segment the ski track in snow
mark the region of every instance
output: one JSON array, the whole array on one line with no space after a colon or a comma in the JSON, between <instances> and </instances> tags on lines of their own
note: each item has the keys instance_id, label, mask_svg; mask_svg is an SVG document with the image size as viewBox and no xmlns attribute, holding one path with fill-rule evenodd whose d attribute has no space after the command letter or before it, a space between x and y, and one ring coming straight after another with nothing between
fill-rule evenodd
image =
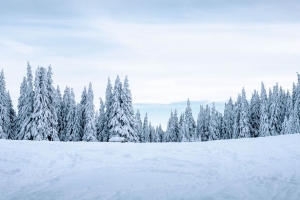
<instances>
[{"instance_id":1,"label":"ski track in snow","mask_svg":"<svg viewBox=\"0 0 300 200\"><path fill-rule=\"evenodd\" d=\"M151 143L142 144L128 143L86 143L82 142L74 143L35 141L18 141L0 140L0 199L98 199L116 200L121 199L189 199L273 199L300 199L300 134L261 138L191 143Z\"/></svg>"}]
</instances>

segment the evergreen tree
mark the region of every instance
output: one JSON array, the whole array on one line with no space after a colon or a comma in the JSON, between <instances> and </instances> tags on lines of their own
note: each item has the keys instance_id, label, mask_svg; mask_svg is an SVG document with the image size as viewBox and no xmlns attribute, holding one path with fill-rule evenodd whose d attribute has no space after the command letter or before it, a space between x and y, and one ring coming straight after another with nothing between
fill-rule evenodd
<instances>
[{"instance_id":1,"label":"evergreen tree","mask_svg":"<svg viewBox=\"0 0 300 200\"><path fill-rule=\"evenodd\" d=\"M12 140L16 140L17 138L17 133L16 135L14 131L16 124L16 115L11 98L9 91L7 94L8 106L7 104L8 110L9 119L8 128L8 138Z\"/></svg>"},{"instance_id":2,"label":"evergreen tree","mask_svg":"<svg viewBox=\"0 0 300 200\"><path fill-rule=\"evenodd\" d=\"M3 70L2 69L0 76L0 139L7 139L8 137L10 124L9 121L10 121L9 114L8 102L6 90L6 84Z\"/></svg>"},{"instance_id":3,"label":"evergreen tree","mask_svg":"<svg viewBox=\"0 0 300 200\"><path fill-rule=\"evenodd\" d=\"M19 95L17 110L18 108L18 116L17 114L14 130L14 134L16 138L14 139L18 139L19 138L19 134L22 126L23 120L24 120L26 115L24 117L24 112L26 97L27 85L27 81L25 77L24 76L23 81L20 87L20 97Z\"/></svg>"},{"instance_id":4,"label":"evergreen tree","mask_svg":"<svg viewBox=\"0 0 300 200\"><path fill-rule=\"evenodd\" d=\"M105 131L104 133L105 129L105 122L106 124L105 117L105 106L101 98L100 99L100 104L99 115L97 119L96 127L97 131L97 137L98 141L104 142L102 141L104 141Z\"/></svg>"},{"instance_id":5,"label":"evergreen tree","mask_svg":"<svg viewBox=\"0 0 300 200\"><path fill-rule=\"evenodd\" d=\"M272 95L270 98L270 132L272 136L275 136L280 134L281 128L281 124L280 115L281 113L279 105L279 97L278 84L275 85L273 89Z\"/></svg>"},{"instance_id":6,"label":"evergreen tree","mask_svg":"<svg viewBox=\"0 0 300 200\"><path fill-rule=\"evenodd\" d=\"M257 91L253 91L255 92L253 93L250 105L250 137L258 137L259 135L260 120L261 112L261 105L259 95Z\"/></svg>"},{"instance_id":7,"label":"evergreen tree","mask_svg":"<svg viewBox=\"0 0 300 200\"><path fill-rule=\"evenodd\" d=\"M250 137L250 131L249 114L249 106L246 98L246 94L244 89L243 87L241 101L241 106L240 123L240 133L238 137L239 138L245 138Z\"/></svg>"},{"instance_id":8,"label":"evergreen tree","mask_svg":"<svg viewBox=\"0 0 300 200\"><path fill-rule=\"evenodd\" d=\"M235 139L239 138L240 133L241 131L240 126L241 112L242 106L241 99L241 95L239 94L236 102L234 108L235 115L234 120L233 133L232 138Z\"/></svg>"},{"instance_id":9,"label":"evergreen tree","mask_svg":"<svg viewBox=\"0 0 300 200\"><path fill-rule=\"evenodd\" d=\"M165 134L163 130L162 129L161 124L160 124L157 131L158 138L158 142L165 142L164 139L165 138Z\"/></svg>"},{"instance_id":10,"label":"evergreen tree","mask_svg":"<svg viewBox=\"0 0 300 200\"><path fill-rule=\"evenodd\" d=\"M262 137L268 136L270 135L269 126L268 109L268 101L266 92L263 82L261 85L261 104L260 119L259 136Z\"/></svg>"},{"instance_id":11,"label":"evergreen tree","mask_svg":"<svg viewBox=\"0 0 300 200\"><path fill-rule=\"evenodd\" d=\"M201 141L208 141L210 137L210 125L211 111L209 106L207 104L206 107L204 111L204 115L203 130L201 134Z\"/></svg>"},{"instance_id":12,"label":"evergreen tree","mask_svg":"<svg viewBox=\"0 0 300 200\"><path fill-rule=\"evenodd\" d=\"M18 139L23 140L21 139L26 139L24 135L31 136L34 134L30 132L32 131L32 123L33 117L32 119L33 109L34 94L33 87L33 81L32 70L30 65L28 61L27 66L27 79L26 77L27 82L26 87L23 88L27 91L24 92L24 102L22 108L22 112L18 112L18 115L22 114L21 115L19 118L20 122L20 125L18 133Z\"/></svg>"},{"instance_id":13,"label":"evergreen tree","mask_svg":"<svg viewBox=\"0 0 300 200\"><path fill-rule=\"evenodd\" d=\"M81 107L79 103L75 108L73 108L75 111L72 119L72 123L68 123L68 130L70 130L70 133L69 141L80 141L82 140L81 133L82 129L81 128L81 117L80 119ZM72 115L72 113L69 114Z\"/></svg>"},{"instance_id":14,"label":"evergreen tree","mask_svg":"<svg viewBox=\"0 0 300 200\"><path fill-rule=\"evenodd\" d=\"M96 137L96 128L94 118L95 114L94 107L94 96L92 86L92 85L90 82L85 105L84 119L85 121L84 125L85 124L83 131L83 135L82 140L85 141L90 142L94 142L97 140Z\"/></svg>"},{"instance_id":15,"label":"evergreen tree","mask_svg":"<svg viewBox=\"0 0 300 200\"><path fill-rule=\"evenodd\" d=\"M128 78L127 75L124 82L124 86L121 92L121 107L123 111L122 114L122 126L123 134L121 135L125 135L128 140L132 142L137 142L137 135L134 128L135 123L134 112L132 104L132 97L131 92L129 88Z\"/></svg>"},{"instance_id":16,"label":"evergreen tree","mask_svg":"<svg viewBox=\"0 0 300 200\"><path fill-rule=\"evenodd\" d=\"M142 142L143 134L143 126L139 110L137 110L135 117L135 132L137 135L137 140L138 142Z\"/></svg>"},{"instance_id":17,"label":"evergreen tree","mask_svg":"<svg viewBox=\"0 0 300 200\"><path fill-rule=\"evenodd\" d=\"M66 88L64 96L63 108L64 118L63 116L64 121L63 122L64 126L63 133L63 139L62 137L61 141L80 141L79 131L77 130L80 130L80 124L77 122L79 121L76 115L76 108L75 95L73 91L73 89Z\"/></svg>"},{"instance_id":18,"label":"evergreen tree","mask_svg":"<svg viewBox=\"0 0 300 200\"><path fill-rule=\"evenodd\" d=\"M111 107L111 112L109 124L109 131L111 135L111 137L123 137L127 138L127 135L124 135L122 124L123 120L125 120L127 119L122 117L124 117L123 112L124 111L121 106L121 98L122 88L122 84L119 78L119 76L117 76L114 87L112 102Z\"/></svg>"},{"instance_id":19,"label":"evergreen tree","mask_svg":"<svg viewBox=\"0 0 300 200\"><path fill-rule=\"evenodd\" d=\"M209 128L210 134L210 139L208 140L219 140L220 138L220 131L218 127L218 114L215 108L215 104L213 102L213 105L211 113Z\"/></svg>"},{"instance_id":20,"label":"evergreen tree","mask_svg":"<svg viewBox=\"0 0 300 200\"><path fill-rule=\"evenodd\" d=\"M109 77L108 80L106 91L105 108L105 120L103 134L103 141L107 143L110 138L110 134L109 130L110 128L109 124L111 115L111 108L113 97L112 91L112 87Z\"/></svg>"},{"instance_id":21,"label":"evergreen tree","mask_svg":"<svg viewBox=\"0 0 300 200\"><path fill-rule=\"evenodd\" d=\"M81 96L81 100L79 105L80 125L81 125L80 128L80 137L81 139L83 138L85 123L86 125L86 118L85 120L86 114L86 107L87 91L85 86Z\"/></svg>"},{"instance_id":22,"label":"evergreen tree","mask_svg":"<svg viewBox=\"0 0 300 200\"><path fill-rule=\"evenodd\" d=\"M171 114L169 119L167 128L165 138L165 142L172 142L172 136L173 138L172 134L174 133L174 126L173 119L174 121L173 115L173 111L171 111Z\"/></svg>"},{"instance_id":23,"label":"evergreen tree","mask_svg":"<svg viewBox=\"0 0 300 200\"><path fill-rule=\"evenodd\" d=\"M149 141L148 137L149 139L150 130L149 132L148 117L146 112L143 124L143 134L141 140L141 142L147 142Z\"/></svg>"},{"instance_id":24,"label":"evergreen tree","mask_svg":"<svg viewBox=\"0 0 300 200\"><path fill-rule=\"evenodd\" d=\"M197 120L196 132L197 138L201 138L201 134L202 135L204 131L205 119L204 109L202 105L200 105L200 109Z\"/></svg>"},{"instance_id":25,"label":"evergreen tree","mask_svg":"<svg viewBox=\"0 0 300 200\"><path fill-rule=\"evenodd\" d=\"M196 126L195 121L193 117L190 102L188 98L187 105L185 112L185 118L184 122L185 130L185 136L187 140L187 141L191 142L196 140L196 135L195 137L196 131Z\"/></svg>"},{"instance_id":26,"label":"evergreen tree","mask_svg":"<svg viewBox=\"0 0 300 200\"><path fill-rule=\"evenodd\" d=\"M56 124L54 120L54 116L49 108L50 103L50 96L48 91L49 85L48 87L49 82L46 69L42 67L39 67L36 72L35 84L34 101L34 108L31 122L30 126L30 130L25 135L24 139L29 140L41 140L58 141L59 139L55 127Z\"/></svg>"},{"instance_id":27,"label":"evergreen tree","mask_svg":"<svg viewBox=\"0 0 300 200\"><path fill-rule=\"evenodd\" d=\"M224 122L223 120L224 126L223 140L224 139L232 139L234 130L234 121L235 115L234 117L235 112L234 111L234 107L232 99L230 98L227 104L225 104L224 117Z\"/></svg>"},{"instance_id":28,"label":"evergreen tree","mask_svg":"<svg viewBox=\"0 0 300 200\"><path fill-rule=\"evenodd\" d=\"M61 93L60 88L61 87L57 86L56 93L56 102L55 104L57 116L57 129L56 127L59 137L62 133L63 129L63 102Z\"/></svg>"},{"instance_id":29,"label":"evergreen tree","mask_svg":"<svg viewBox=\"0 0 300 200\"><path fill-rule=\"evenodd\" d=\"M58 134L57 130L57 126L58 122L56 106L57 102L56 99L57 101L56 91L53 85L52 73L52 69L50 65L48 68L47 75L47 82L46 86L48 102L48 110L50 111L50 115L48 121L49 134L52 139L52 136L56 137ZM54 139L57 140L56 138Z\"/></svg>"}]
</instances>

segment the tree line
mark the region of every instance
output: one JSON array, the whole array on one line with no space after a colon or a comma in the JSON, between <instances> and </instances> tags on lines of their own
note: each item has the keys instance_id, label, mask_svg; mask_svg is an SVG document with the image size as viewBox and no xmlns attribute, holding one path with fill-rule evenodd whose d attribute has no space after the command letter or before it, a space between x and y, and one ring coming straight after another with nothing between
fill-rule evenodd
<instances>
[{"instance_id":1,"label":"tree line","mask_svg":"<svg viewBox=\"0 0 300 200\"><path fill-rule=\"evenodd\" d=\"M18 100L17 113L14 109L10 95L6 88L5 79L3 69L0 75L0 139L23 140L73 141L106 142L113 137L123 137L130 142L186 142L259 137L300 133L300 78L298 74L298 85L293 84L293 93L284 90L277 84L267 92L263 83L260 92L254 91L251 99L248 103L244 88L235 102L230 98L226 104L223 114L217 111L214 105L210 107L201 105L197 121L194 120L189 99L184 113L179 116L176 110L172 111L165 132L160 125L155 128L148 120L147 113L142 121L139 109L135 114L132 103L132 97L127 76L123 82L117 77L113 86L109 78L107 85L104 102L100 97L100 106L99 111L95 112L93 88L91 82L88 88L85 87L82 93L80 102L76 103L73 88L66 87L62 95L58 85L56 89L53 85L51 65L48 69L42 67L38 67L33 78L31 65L27 62L27 75L23 79L20 88L20 95Z\"/></svg>"}]
</instances>

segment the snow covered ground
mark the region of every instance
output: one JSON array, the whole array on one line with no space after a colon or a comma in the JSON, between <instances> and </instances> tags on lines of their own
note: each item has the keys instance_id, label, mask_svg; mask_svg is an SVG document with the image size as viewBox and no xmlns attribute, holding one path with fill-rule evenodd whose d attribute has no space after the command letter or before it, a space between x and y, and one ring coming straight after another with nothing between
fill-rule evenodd
<instances>
[{"instance_id":1,"label":"snow covered ground","mask_svg":"<svg viewBox=\"0 0 300 200\"><path fill-rule=\"evenodd\" d=\"M149 143L145 144L123 143L79 143L17 141L0 140L0 199L139 199L255 199L300 199L300 134L274 137L193 143Z\"/></svg>"}]
</instances>

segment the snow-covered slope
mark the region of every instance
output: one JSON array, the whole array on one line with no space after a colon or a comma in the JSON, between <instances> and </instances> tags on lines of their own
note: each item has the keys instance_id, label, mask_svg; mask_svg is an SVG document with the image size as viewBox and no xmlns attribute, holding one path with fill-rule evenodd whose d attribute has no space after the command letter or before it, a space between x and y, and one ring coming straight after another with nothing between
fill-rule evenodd
<instances>
[{"instance_id":1,"label":"snow-covered slope","mask_svg":"<svg viewBox=\"0 0 300 200\"><path fill-rule=\"evenodd\" d=\"M300 199L300 134L262 138L207 142L203 143L156 143L152 144L116 143L87 143L81 142L77 143L16 141L0 140L0 199L139 199L246 199Z\"/></svg>"}]
</instances>

